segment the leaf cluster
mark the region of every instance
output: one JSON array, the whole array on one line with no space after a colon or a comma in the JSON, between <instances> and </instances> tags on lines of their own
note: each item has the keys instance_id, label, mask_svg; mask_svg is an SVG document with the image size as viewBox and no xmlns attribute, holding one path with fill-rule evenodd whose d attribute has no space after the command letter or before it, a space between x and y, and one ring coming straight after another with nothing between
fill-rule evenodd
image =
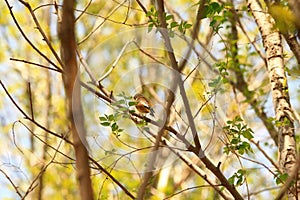
<instances>
[{"instance_id":1,"label":"leaf cluster","mask_svg":"<svg viewBox=\"0 0 300 200\"><path fill-rule=\"evenodd\" d=\"M236 172L228 179L229 183L230 183L235 186L240 186L244 183L245 179L246 170L240 169Z\"/></svg>"},{"instance_id":2,"label":"leaf cluster","mask_svg":"<svg viewBox=\"0 0 300 200\"><path fill-rule=\"evenodd\" d=\"M127 96L124 92L118 95L117 95L120 99L112 103L111 104L115 112L114 114L109 114L111 115L104 114L104 116L100 116L99 119L101 122L100 124L103 126L110 127L113 134L118 137L119 135L120 137L120 133L124 131L124 129L121 129L117 123L117 121L121 118L128 118L130 117L129 113L133 113L135 111L134 110L130 108L135 105L136 105L136 101L132 101L132 97L128 96Z\"/></svg>"},{"instance_id":3,"label":"leaf cluster","mask_svg":"<svg viewBox=\"0 0 300 200\"><path fill-rule=\"evenodd\" d=\"M245 141L246 140L244 139L249 140L253 138L253 133L252 129L247 126L248 125L243 124L243 120L238 116L236 116L233 120L229 120L227 121L227 125L222 128L229 137L230 142L224 147L224 153L229 154L229 152L236 151L240 154L242 155L245 153L253 153L253 151L251 147L249 142Z\"/></svg>"},{"instance_id":4,"label":"leaf cluster","mask_svg":"<svg viewBox=\"0 0 300 200\"><path fill-rule=\"evenodd\" d=\"M216 2L209 2L204 8L204 17L202 18L211 18L210 27L212 27L215 32L217 32L222 28L222 24L227 21L227 18L225 14L221 15L221 12L224 11L224 6Z\"/></svg>"},{"instance_id":5,"label":"leaf cluster","mask_svg":"<svg viewBox=\"0 0 300 200\"><path fill-rule=\"evenodd\" d=\"M169 36L172 37L174 37L176 29L181 33L184 34L186 33L186 30L192 27L192 24L191 24L186 21L182 20L179 22L178 22L174 20L174 16L171 14L164 13L167 27ZM153 7L151 7L149 11L146 13L146 17L150 18L149 19L148 32L151 32L154 27L159 28L161 23L160 23L158 18L158 14L157 10Z\"/></svg>"}]
</instances>

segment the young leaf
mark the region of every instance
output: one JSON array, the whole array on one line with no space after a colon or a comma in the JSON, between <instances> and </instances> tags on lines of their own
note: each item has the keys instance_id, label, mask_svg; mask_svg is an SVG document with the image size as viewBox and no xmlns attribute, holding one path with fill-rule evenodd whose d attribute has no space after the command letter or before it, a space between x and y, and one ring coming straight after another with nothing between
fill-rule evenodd
<instances>
[{"instance_id":1,"label":"young leaf","mask_svg":"<svg viewBox=\"0 0 300 200\"><path fill-rule=\"evenodd\" d=\"M103 122L99 124L103 125L101 126L110 126L110 122Z\"/></svg>"},{"instance_id":2,"label":"young leaf","mask_svg":"<svg viewBox=\"0 0 300 200\"><path fill-rule=\"evenodd\" d=\"M107 118L105 117L100 117L102 116L99 117L100 121L107 121Z\"/></svg>"}]
</instances>

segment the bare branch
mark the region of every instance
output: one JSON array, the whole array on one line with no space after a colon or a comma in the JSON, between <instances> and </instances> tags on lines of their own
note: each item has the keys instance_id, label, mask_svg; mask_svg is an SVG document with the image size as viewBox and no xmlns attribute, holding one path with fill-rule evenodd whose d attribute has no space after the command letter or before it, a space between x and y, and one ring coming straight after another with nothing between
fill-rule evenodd
<instances>
[{"instance_id":1,"label":"bare branch","mask_svg":"<svg viewBox=\"0 0 300 200\"><path fill-rule=\"evenodd\" d=\"M116 66L121 58L121 57L124 53L124 52L127 47L132 41L127 41L125 45L123 47L118 55L112 65L106 73L99 78L98 82L102 82L105 78L109 76L109 75L113 70Z\"/></svg>"},{"instance_id":2,"label":"bare branch","mask_svg":"<svg viewBox=\"0 0 300 200\"><path fill-rule=\"evenodd\" d=\"M24 60L22 59L10 58L10 60L15 61L22 62L28 64L37 66L42 68L47 69L61 73L63 72L60 70L55 69L57 68L52 68L47 66L41 65L43 64L36 63L29 61Z\"/></svg>"},{"instance_id":3,"label":"bare branch","mask_svg":"<svg viewBox=\"0 0 300 200\"><path fill-rule=\"evenodd\" d=\"M3 174L13 187L16 192L21 199L23 195L20 193L19 188L17 185L15 185L11 178L0 168L0 172Z\"/></svg>"},{"instance_id":4,"label":"bare branch","mask_svg":"<svg viewBox=\"0 0 300 200\"><path fill-rule=\"evenodd\" d=\"M54 49L50 41L43 30L40 24L38 19L36 17L29 3L22 0L19 0L19 2L21 2L29 11L35 23L37 28L41 34L43 38L44 42L45 41L49 48L52 53L60 65L62 66L63 63L62 62L59 56Z\"/></svg>"},{"instance_id":5,"label":"bare branch","mask_svg":"<svg viewBox=\"0 0 300 200\"><path fill-rule=\"evenodd\" d=\"M64 71L60 68L53 62L44 54L32 43L26 35L16 19L11 7L7 0L5 0L6 4L9 9L11 15L13 19L13 20L21 34L31 47L40 55L53 66L60 72L62 72Z\"/></svg>"}]
</instances>

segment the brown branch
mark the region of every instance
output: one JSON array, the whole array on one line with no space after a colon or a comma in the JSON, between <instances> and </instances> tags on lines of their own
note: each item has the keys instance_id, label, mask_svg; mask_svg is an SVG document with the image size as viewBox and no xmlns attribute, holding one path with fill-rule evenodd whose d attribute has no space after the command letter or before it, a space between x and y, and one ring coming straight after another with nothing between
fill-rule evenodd
<instances>
[{"instance_id":1,"label":"brown branch","mask_svg":"<svg viewBox=\"0 0 300 200\"><path fill-rule=\"evenodd\" d=\"M183 82L180 76L180 73L178 63L175 57L173 48L168 34L166 21L165 16L164 4L162 0L158 0L158 16L161 26L162 27L157 27L160 29L158 29L162 36L164 40L167 53L171 63L172 68L179 73L173 73L174 75L174 81L179 87L181 96L184 103L184 108L185 106L186 113L190 126L193 136L195 145L199 150L198 154L203 154L201 147L199 138L197 133L196 128L191 111L191 110L184 86Z\"/></svg>"},{"instance_id":2,"label":"brown branch","mask_svg":"<svg viewBox=\"0 0 300 200\"><path fill-rule=\"evenodd\" d=\"M0 84L4 90L6 94L9 98L13 104L22 114L25 118L26 119L30 121L37 126L48 133L49 133L54 136L64 140L64 141L73 146L75 145L70 141L63 135L58 134L51 131L37 122L33 120L25 113L12 97L0 79ZM89 158L94 165L97 166L100 171L102 171L114 182L129 196L133 199L134 199L134 197L118 180L113 176L103 167L95 160L91 157L89 157ZM52 146L48 144L44 141L31 132L31 131L23 122L19 121L18 122L20 123L29 131L39 140L50 148L55 150ZM58 150L56 150L59 153L69 159L74 161L74 159L63 153ZM112 101L108 99L107 98L99 93L96 93L96 95L101 95L98 97L103 97L107 100ZM22 152L18 146L16 144L14 139L14 142L17 148ZM15 139L14 132L13 133L13 139L14 137ZM91 88L90 89L90 91L93 91Z\"/></svg>"},{"instance_id":3,"label":"brown branch","mask_svg":"<svg viewBox=\"0 0 300 200\"><path fill-rule=\"evenodd\" d=\"M67 103L67 114L71 129L74 146L76 161L77 182L79 188L80 196L82 200L93 200L93 189L90 175L89 158L88 153L86 147L87 144L86 139L86 130L84 124L84 115L81 100L81 92L79 76L79 71L77 62L76 51L75 26L74 8L75 4L75 0L64 0L63 4L62 13L61 23L59 27L58 26L59 37L61 41L61 53L63 65L63 69L65 73L63 73L63 81L66 95Z\"/></svg>"},{"instance_id":4,"label":"brown branch","mask_svg":"<svg viewBox=\"0 0 300 200\"><path fill-rule=\"evenodd\" d=\"M43 30L40 24L38 19L36 17L29 3L22 0L19 0L19 2L21 2L29 11L35 24L36 24L36 26L43 38L43 39L46 43L52 53L60 65L62 66L63 63L62 62L60 58L54 49L50 41Z\"/></svg>"},{"instance_id":5,"label":"brown branch","mask_svg":"<svg viewBox=\"0 0 300 200\"><path fill-rule=\"evenodd\" d=\"M190 44L189 45L188 50L186 54L186 55L181 63L178 67L179 71L182 71L184 68L189 58L194 47L194 45L195 41L198 36L200 28L200 22L201 20L204 16L205 12L204 8L206 1L207 0L202 0L204 1L200 1L197 12L196 21L193 28L192 33L192 40Z\"/></svg>"},{"instance_id":6,"label":"brown branch","mask_svg":"<svg viewBox=\"0 0 300 200\"><path fill-rule=\"evenodd\" d=\"M258 142L256 142L252 139L249 141L251 142L256 145L256 146L261 152L269 161L278 171L281 171L279 167L273 160L261 147L258 140Z\"/></svg>"},{"instance_id":7,"label":"brown branch","mask_svg":"<svg viewBox=\"0 0 300 200\"><path fill-rule=\"evenodd\" d=\"M16 185L14 183L8 175L0 168L0 172L3 174L13 187L16 192L21 199L22 197L22 195L19 190L19 187Z\"/></svg>"},{"instance_id":8,"label":"brown branch","mask_svg":"<svg viewBox=\"0 0 300 200\"><path fill-rule=\"evenodd\" d=\"M21 27L18 22L12 10L12 5L11 7L7 0L5 0L7 7L9 8L10 14L11 15L13 20L17 27L23 37L32 48L47 61L53 66L60 72L63 72L63 70L61 69L53 62L44 54L34 45L26 35Z\"/></svg>"},{"instance_id":9,"label":"brown branch","mask_svg":"<svg viewBox=\"0 0 300 200\"><path fill-rule=\"evenodd\" d=\"M111 17L121 6L122 5L128 0L124 0L122 3L122 4L119 5L112 9L105 18L103 18L103 21L98 25L89 33L80 41L78 42L78 46L85 42L89 37L90 39L90 36L94 34L107 20L110 16Z\"/></svg>"},{"instance_id":10,"label":"brown branch","mask_svg":"<svg viewBox=\"0 0 300 200\"><path fill-rule=\"evenodd\" d=\"M36 63L29 61L21 59L11 58L10 59L10 60L15 61L22 62L28 64L37 66L43 68L50 70L56 71L57 72L62 73L62 71L55 68L53 68L37 63Z\"/></svg>"},{"instance_id":11,"label":"brown branch","mask_svg":"<svg viewBox=\"0 0 300 200\"><path fill-rule=\"evenodd\" d=\"M34 120L27 114L26 113L16 102L10 94L0 79L0 84L4 90L6 94L9 98L15 107L21 112L25 119L27 119L43 130L59 138L63 138L65 137L61 134L56 133L48 129L36 121ZM72 142L66 139L65 139L67 143L73 144Z\"/></svg>"},{"instance_id":12,"label":"brown branch","mask_svg":"<svg viewBox=\"0 0 300 200\"><path fill-rule=\"evenodd\" d=\"M89 158L94 165L98 167L99 170L104 172L107 176L123 190L131 199L136 199L122 184L123 183L121 183L113 176L112 176L110 172L109 172L103 167L95 160L91 157L89 157Z\"/></svg>"},{"instance_id":13,"label":"brown branch","mask_svg":"<svg viewBox=\"0 0 300 200\"><path fill-rule=\"evenodd\" d=\"M284 37L289 46L293 53L298 63L298 67L300 64L300 46L297 40L297 37L295 35L291 34L283 34Z\"/></svg>"},{"instance_id":14,"label":"brown branch","mask_svg":"<svg viewBox=\"0 0 300 200\"><path fill-rule=\"evenodd\" d=\"M34 118L33 103L32 94L31 89L31 85L29 81L28 83L28 93L30 105L30 107L31 118L34 122Z\"/></svg>"},{"instance_id":15,"label":"brown branch","mask_svg":"<svg viewBox=\"0 0 300 200\"><path fill-rule=\"evenodd\" d=\"M39 180L40 177L44 174L46 170L50 165L51 164L52 164L58 152L58 148L59 149L61 145L64 140L64 138L62 138L62 139L59 143L57 147L56 149L55 147L55 152L53 156L49 162L45 165L44 166L39 173L33 180L26 191L23 197L22 196L22 200L25 199L25 198L30 192L34 190L34 188L38 186L38 184L34 185L35 182Z\"/></svg>"},{"instance_id":16,"label":"brown branch","mask_svg":"<svg viewBox=\"0 0 300 200\"><path fill-rule=\"evenodd\" d=\"M234 198L242 200L243 198L242 197L234 187L229 183L227 179L223 174L218 167L213 164L204 154L203 150L201 148L200 142L198 137L193 119L184 88L181 78L175 75L175 83L179 84L180 92L183 99L187 114L193 135L196 147L190 146L188 147L192 152L198 156L205 165L221 182L229 191L234 197ZM172 68L177 71L179 70L178 66L174 53L168 34L167 29L165 18L164 4L162 0L157 1L158 7L158 14L160 25L159 29L158 29L162 36L165 43L166 48L168 56L170 60ZM147 13L147 11L144 6L143 6L139 0L137 0L138 3L145 13Z\"/></svg>"}]
</instances>

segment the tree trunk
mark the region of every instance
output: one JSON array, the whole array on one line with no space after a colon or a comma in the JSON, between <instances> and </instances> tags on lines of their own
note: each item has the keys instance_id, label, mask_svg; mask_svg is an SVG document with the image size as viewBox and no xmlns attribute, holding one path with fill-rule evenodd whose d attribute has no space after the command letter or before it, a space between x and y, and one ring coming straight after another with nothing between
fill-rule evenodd
<instances>
[{"instance_id":1,"label":"tree trunk","mask_svg":"<svg viewBox=\"0 0 300 200\"><path fill-rule=\"evenodd\" d=\"M288 174L290 177L293 173L293 170L296 166L296 148L293 118L289 97L287 81L284 68L283 51L281 40L281 36L279 32L275 27L274 19L267 13L263 11L261 5L255 0L248 0L247 3L255 19L261 33L264 47L266 52L267 68L272 91L273 104L276 117L276 121L279 125L278 130L279 163L281 171ZM299 199L300 197L296 192L294 185L287 192L289 199Z\"/></svg>"},{"instance_id":2,"label":"tree trunk","mask_svg":"<svg viewBox=\"0 0 300 200\"><path fill-rule=\"evenodd\" d=\"M61 51L63 63L63 78L67 102L68 116L70 123L74 146L76 160L77 182L78 180L80 195L82 200L93 200L93 191L90 176L90 170L89 163L88 154L87 150L85 146L86 142L85 138L86 132L84 125L84 118L83 111L81 103L81 95L79 79L78 74L78 67L76 59L76 55L75 28L74 9L73 9L75 2L74 0L64 0L63 4L61 24L59 27L59 34L61 41Z\"/></svg>"}]
</instances>

